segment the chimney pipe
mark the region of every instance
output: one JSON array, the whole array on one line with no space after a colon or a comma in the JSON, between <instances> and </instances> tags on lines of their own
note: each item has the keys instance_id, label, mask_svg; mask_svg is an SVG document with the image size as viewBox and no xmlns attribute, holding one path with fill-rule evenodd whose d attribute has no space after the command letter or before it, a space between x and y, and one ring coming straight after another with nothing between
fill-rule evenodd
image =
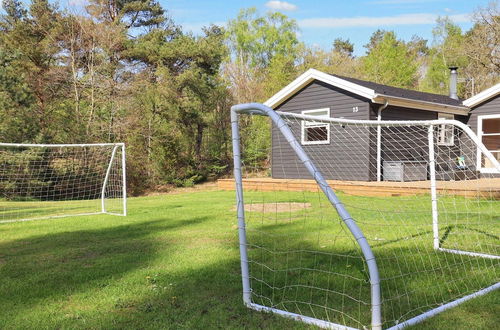
<instances>
[{"instance_id":1,"label":"chimney pipe","mask_svg":"<svg viewBox=\"0 0 500 330\"><path fill-rule=\"evenodd\" d=\"M457 91L457 84L458 76L457 71L458 67L456 66L451 66L449 67L450 71L450 75L449 90L449 97L454 99L458 100Z\"/></svg>"}]
</instances>

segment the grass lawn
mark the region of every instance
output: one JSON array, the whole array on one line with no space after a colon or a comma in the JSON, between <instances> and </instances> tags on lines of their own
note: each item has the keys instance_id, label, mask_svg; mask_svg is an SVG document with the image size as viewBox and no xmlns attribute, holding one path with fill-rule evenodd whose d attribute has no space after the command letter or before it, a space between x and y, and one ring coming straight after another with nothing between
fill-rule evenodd
<instances>
[{"instance_id":1,"label":"grass lawn","mask_svg":"<svg viewBox=\"0 0 500 330\"><path fill-rule=\"evenodd\" d=\"M239 257L233 192L203 191L129 199L129 216L123 217L105 215L85 216L26 222L0 224L0 329L55 328L161 328L184 329L231 328L309 328L301 323L247 309L242 305ZM419 329L494 329L500 324L500 294L496 291L439 315L415 327ZM261 247L278 243L273 238L300 231L307 216L320 215L318 222L311 225L317 230L330 225L325 219L331 214L315 207L325 202L305 196L314 206L309 210L290 213L264 214L249 211L249 237ZM374 200L344 196L347 205L357 205L353 212L367 236L381 242L374 248L375 254L390 251L381 257L380 264L388 279L386 287L396 291L398 279L391 277L391 268L395 263L389 252L411 253L414 240L405 236L403 241L399 241L401 229L381 228L363 205L370 205ZM328 244L345 247L341 254L344 261L352 250L346 234L333 227L327 227L318 238L305 233L299 240L287 242L287 247L321 242L320 248L328 249ZM463 239L472 232L457 225L450 229L450 244L462 244L467 248L473 248L476 241ZM408 273L412 285L429 284L430 278L411 277L411 272L421 265L416 262L420 257L416 255L412 265L397 265L397 269ZM260 279L266 257L258 247L248 249L251 257L258 261L252 270ZM494 216L481 220L493 224L497 210L487 203L467 206L467 213L474 214L472 207L486 209ZM498 268L485 267L485 274L481 274L472 282L480 287L486 279L498 275ZM272 193L267 197L287 201L304 201L304 194L290 193L279 195ZM418 243L431 234L422 230L423 226L416 225L404 231L418 235ZM477 268L466 269L454 286L458 290ZM352 254L353 261L344 275L359 273L357 254ZM246 200L255 202L263 194L249 193ZM456 216L466 212L459 209L448 223L460 224ZM464 257L442 257L460 261L464 265L470 265ZM257 293L267 294L266 289L253 283ZM495 237L485 238L487 246L494 246ZM410 218L419 214L419 206L415 205L415 213L406 211ZM395 298L387 304L399 307L402 303ZM290 264L302 256L287 256ZM273 260L273 265L279 267L283 260ZM322 260L311 259L317 268ZM434 265L433 261L422 261L422 265ZM453 241L454 233L461 233L458 240ZM480 229L473 229L475 239ZM301 274L288 274L288 279ZM277 288L280 279L276 278L274 283ZM392 213L397 214L400 210L392 208ZM263 236L264 229L272 236ZM363 288L359 294L365 300ZM387 310L385 316L392 318ZM428 290L437 290L434 285Z\"/></svg>"}]
</instances>

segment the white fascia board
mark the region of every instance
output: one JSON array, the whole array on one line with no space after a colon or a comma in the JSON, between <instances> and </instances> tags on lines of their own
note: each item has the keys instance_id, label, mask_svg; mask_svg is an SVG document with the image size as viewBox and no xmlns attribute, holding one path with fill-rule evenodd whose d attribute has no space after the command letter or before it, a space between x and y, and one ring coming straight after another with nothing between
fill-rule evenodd
<instances>
[{"instance_id":1,"label":"white fascia board","mask_svg":"<svg viewBox=\"0 0 500 330\"><path fill-rule=\"evenodd\" d=\"M275 108L285 101L302 88L314 80L317 80L350 92L371 100L375 95L374 90L362 86L314 69L309 69L277 93L267 100L264 104L271 108Z\"/></svg>"},{"instance_id":2,"label":"white fascia board","mask_svg":"<svg viewBox=\"0 0 500 330\"><path fill-rule=\"evenodd\" d=\"M339 88L368 99L375 103L383 104L386 100L392 105L432 111L452 113L462 115L467 115L470 110L466 107L461 107L441 104L410 99L400 98L392 96L376 94L374 90L345 80L320 71L315 69L309 69L281 90L266 101L264 105L274 109L288 99L294 94L312 81L317 80Z\"/></svg>"},{"instance_id":3,"label":"white fascia board","mask_svg":"<svg viewBox=\"0 0 500 330\"><path fill-rule=\"evenodd\" d=\"M376 95L372 100L373 103L383 104L387 101L389 105L411 108L414 109L432 111L437 112L441 112L460 115L468 115L470 110L466 107L447 105L440 103L436 103L424 101L421 101L413 99L409 99L398 97L386 95Z\"/></svg>"},{"instance_id":4,"label":"white fascia board","mask_svg":"<svg viewBox=\"0 0 500 330\"><path fill-rule=\"evenodd\" d=\"M499 94L500 94L500 83L497 84L464 101L463 104L468 107L473 107Z\"/></svg>"}]
</instances>

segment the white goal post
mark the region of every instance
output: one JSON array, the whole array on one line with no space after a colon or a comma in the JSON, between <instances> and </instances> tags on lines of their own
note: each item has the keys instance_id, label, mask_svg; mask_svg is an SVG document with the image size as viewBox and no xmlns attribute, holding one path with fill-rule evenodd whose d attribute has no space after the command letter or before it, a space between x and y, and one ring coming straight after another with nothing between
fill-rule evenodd
<instances>
[{"instance_id":1,"label":"white goal post","mask_svg":"<svg viewBox=\"0 0 500 330\"><path fill-rule=\"evenodd\" d=\"M330 118L275 111L261 103L234 105L231 110L234 168L243 291L243 300L246 306L259 311L271 312L325 328L338 329L400 329L417 323L468 300L500 288L500 176L481 176L475 167L477 152L489 161L500 175L500 165L467 125L455 120L405 121L377 121ZM250 142L241 140L239 116L256 115L267 117L272 127L271 144L260 147L270 156L259 163L253 158L246 158L245 147ZM305 140L319 142L306 144Z\"/></svg>"},{"instance_id":2,"label":"white goal post","mask_svg":"<svg viewBox=\"0 0 500 330\"><path fill-rule=\"evenodd\" d=\"M34 144L0 143L0 223L97 214L127 215L126 170L126 155L124 143L68 144Z\"/></svg>"}]
</instances>

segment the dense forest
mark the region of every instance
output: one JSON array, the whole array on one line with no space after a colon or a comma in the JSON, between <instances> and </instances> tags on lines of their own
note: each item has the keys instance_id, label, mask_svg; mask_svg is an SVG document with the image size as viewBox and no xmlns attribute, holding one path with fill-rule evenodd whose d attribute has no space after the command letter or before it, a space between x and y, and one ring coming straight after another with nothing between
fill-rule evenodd
<instances>
[{"instance_id":1,"label":"dense forest","mask_svg":"<svg viewBox=\"0 0 500 330\"><path fill-rule=\"evenodd\" d=\"M0 15L0 142L61 143L126 142L128 155L129 191L135 195L162 185L186 186L225 175L230 172L231 150L229 109L232 104L247 102L262 102L309 68L400 87L447 95L448 65L458 65L460 77L459 96L466 98L500 81L500 11L498 1L477 9L472 18L474 26L466 32L446 17L439 18L433 27L433 40L425 40L418 36L406 41L400 39L394 31L376 30L367 42L365 56L354 56L354 46L350 41L332 36L331 50L308 46L298 39L299 28L297 22L278 12L259 13L255 8L244 9L224 27L212 25L205 27L199 36L186 32L169 17L168 10L154 0L89 0L84 13L77 14L44 0L33 0L27 6L19 0L2 0L4 14ZM263 118L246 118L242 131L245 147L245 161L260 164L267 161L268 154L261 147L269 145L269 123Z\"/></svg>"}]
</instances>

